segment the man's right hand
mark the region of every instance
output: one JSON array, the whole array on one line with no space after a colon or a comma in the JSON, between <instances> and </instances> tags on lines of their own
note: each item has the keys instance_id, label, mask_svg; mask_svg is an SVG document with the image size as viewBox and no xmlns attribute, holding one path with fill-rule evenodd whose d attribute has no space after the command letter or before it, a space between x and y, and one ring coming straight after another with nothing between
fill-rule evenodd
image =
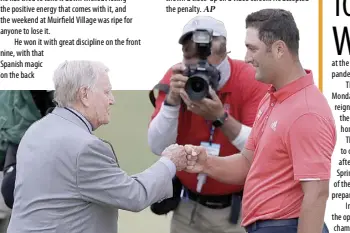
<instances>
[{"instance_id":1,"label":"man's right hand","mask_svg":"<svg viewBox=\"0 0 350 233\"><path fill-rule=\"evenodd\" d=\"M175 165L177 170L180 171L184 169L188 166L187 155L184 146L176 144L173 144L169 146L162 152L162 156L167 158L171 160Z\"/></svg>"},{"instance_id":2,"label":"man's right hand","mask_svg":"<svg viewBox=\"0 0 350 233\"><path fill-rule=\"evenodd\" d=\"M174 105L178 105L181 103L181 99L180 92L184 89L186 81L188 80L188 77L182 75L182 74L186 67L182 64L178 64L172 67L173 75L170 79L170 89L168 94L166 98L166 100L169 104Z\"/></svg>"},{"instance_id":3,"label":"man's right hand","mask_svg":"<svg viewBox=\"0 0 350 233\"><path fill-rule=\"evenodd\" d=\"M207 152L205 148L201 146L186 145L184 146L187 156L187 164L188 164L185 170L186 172L193 173L198 173L205 172L207 165L207 160L208 156Z\"/></svg>"}]
</instances>

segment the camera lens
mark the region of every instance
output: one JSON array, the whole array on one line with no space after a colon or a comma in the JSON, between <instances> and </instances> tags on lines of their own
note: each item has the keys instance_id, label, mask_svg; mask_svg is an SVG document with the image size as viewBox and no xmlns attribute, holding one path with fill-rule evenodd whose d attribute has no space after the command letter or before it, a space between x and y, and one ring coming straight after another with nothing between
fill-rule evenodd
<instances>
[{"instance_id":1,"label":"camera lens","mask_svg":"<svg viewBox=\"0 0 350 233\"><path fill-rule=\"evenodd\" d=\"M191 100L196 101L200 100L204 98L208 95L209 90L209 86L208 81L209 79L205 74L201 73L195 73L197 74L191 76L186 83L185 88L185 90Z\"/></svg>"},{"instance_id":2,"label":"camera lens","mask_svg":"<svg viewBox=\"0 0 350 233\"><path fill-rule=\"evenodd\" d=\"M191 87L194 92L199 92L203 91L204 87L204 84L202 80L195 80L197 81L190 83L192 84Z\"/></svg>"}]
</instances>

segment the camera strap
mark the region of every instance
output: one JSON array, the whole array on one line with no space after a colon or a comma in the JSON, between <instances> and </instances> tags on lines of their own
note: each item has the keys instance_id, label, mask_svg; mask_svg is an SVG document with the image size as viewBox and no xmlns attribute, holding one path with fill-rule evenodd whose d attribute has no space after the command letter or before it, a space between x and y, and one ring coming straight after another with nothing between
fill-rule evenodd
<instances>
[{"instance_id":1,"label":"camera strap","mask_svg":"<svg viewBox=\"0 0 350 233\"><path fill-rule=\"evenodd\" d=\"M170 88L168 84L159 83L155 85L152 89L152 90L149 91L149 98L154 108L155 106L156 108L156 98L154 94L154 90L156 90L164 92L166 94L168 94L169 90L169 88Z\"/></svg>"}]
</instances>

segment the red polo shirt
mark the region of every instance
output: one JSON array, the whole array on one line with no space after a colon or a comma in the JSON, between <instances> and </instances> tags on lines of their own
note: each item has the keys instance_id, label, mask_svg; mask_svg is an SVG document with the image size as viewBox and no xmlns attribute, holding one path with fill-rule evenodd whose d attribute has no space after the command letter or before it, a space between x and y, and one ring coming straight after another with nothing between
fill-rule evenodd
<instances>
[{"instance_id":1,"label":"red polo shirt","mask_svg":"<svg viewBox=\"0 0 350 233\"><path fill-rule=\"evenodd\" d=\"M277 91L272 88L261 102L255 123L252 132L246 145L246 149L254 151L254 158L245 184L242 209L243 215L242 225L246 226L258 220L271 219L283 219L299 217L303 197L303 193L300 182L301 179L313 179L326 180L330 179L331 158L336 142L336 129L331 110L326 99L315 85L311 71L306 71L307 75L296 80Z\"/></svg>"},{"instance_id":2,"label":"red polo shirt","mask_svg":"<svg viewBox=\"0 0 350 233\"><path fill-rule=\"evenodd\" d=\"M251 127L254 121L259 103L268 90L268 86L255 80L255 70L248 64L241 61L229 59L231 74L226 84L219 90L218 95L230 115L243 124ZM210 134L211 122L207 122L204 118L184 109L180 109L178 129L177 143L181 145L187 144L200 145L201 141L208 142ZM222 195L241 191L243 186L230 185L221 183L208 177L206 182L203 186L201 193L208 195ZM217 143L221 145L220 152L220 156L227 156L239 152L221 131L220 129L216 129L213 138L213 143ZM182 171L177 173L177 176L181 181L184 186L194 192L196 191L197 181L197 174L193 174ZM156 101L156 107L151 119L153 119L159 111L162 104L165 98L165 93L160 92ZM160 83L169 84L172 73L170 68Z\"/></svg>"}]
</instances>

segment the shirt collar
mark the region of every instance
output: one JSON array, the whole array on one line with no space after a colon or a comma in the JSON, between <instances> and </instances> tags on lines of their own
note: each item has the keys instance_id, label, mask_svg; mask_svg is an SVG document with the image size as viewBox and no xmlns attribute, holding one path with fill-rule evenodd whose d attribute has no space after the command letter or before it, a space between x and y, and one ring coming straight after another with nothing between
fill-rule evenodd
<instances>
[{"instance_id":1,"label":"shirt collar","mask_svg":"<svg viewBox=\"0 0 350 233\"><path fill-rule=\"evenodd\" d=\"M87 125L88 128L90 133L92 133L93 129L91 123L85 118L87 117L85 117L79 112L72 108L67 108L79 116L83 122Z\"/></svg>"},{"instance_id":2,"label":"shirt collar","mask_svg":"<svg viewBox=\"0 0 350 233\"><path fill-rule=\"evenodd\" d=\"M272 85L270 88L268 92L269 92L271 96L275 97L278 102L281 103L292 95L305 88L310 85L314 85L313 75L311 70L305 70L306 74L305 76L299 78L288 84L284 86L280 89L276 91L276 90Z\"/></svg>"},{"instance_id":3,"label":"shirt collar","mask_svg":"<svg viewBox=\"0 0 350 233\"><path fill-rule=\"evenodd\" d=\"M224 61L219 65L219 69L221 74L221 79L219 85L219 90L217 90L221 93L231 93L232 91L232 85L228 84L231 82L233 82L233 78L230 78L233 67L231 61L228 56L224 59Z\"/></svg>"},{"instance_id":4,"label":"shirt collar","mask_svg":"<svg viewBox=\"0 0 350 233\"><path fill-rule=\"evenodd\" d=\"M226 58L217 66L215 67L219 70L221 78L220 79L218 88L219 90L224 87L227 82L229 79L231 74L231 70L229 61L227 55Z\"/></svg>"}]
</instances>

